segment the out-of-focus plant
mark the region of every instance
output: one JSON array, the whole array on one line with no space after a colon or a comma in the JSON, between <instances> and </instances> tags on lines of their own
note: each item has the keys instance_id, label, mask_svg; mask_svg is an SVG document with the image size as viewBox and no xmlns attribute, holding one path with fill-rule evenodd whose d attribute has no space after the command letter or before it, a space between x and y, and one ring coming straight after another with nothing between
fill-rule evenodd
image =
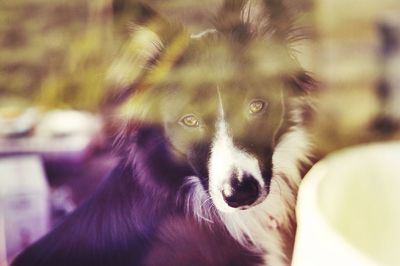
<instances>
[{"instance_id":1,"label":"out-of-focus plant","mask_svg":"<svg viewBox=\"0 0 400 266\"><path fill-rule=\"evenodd\" d=\"M112 2L107 0L97 0L95 1L87 2L87 21L83 26L82 31L72 37L67 46L63 60L62 68L57 71L51 71L41 84L38 103L45 106L55 106L63 104L77 108L82 109L96 110L102 97L104 75L106 71L113 54L112 29Z\"/></svg>"},{"instance_id":2,"label":"out-of-focus plant","mask_svg":"<svg viewBox=\"0 0 400 266\"><path fill-rule=\"evenodd\" d=\"M112 30L112 1L106 0L84 1L46 1L21 0L20 1L2 1L0 11L0 17L2 21L0 28L0 72L0 96L5 97L10 96L28 99L30 104L48 107L69 107L93 110L97 107L103 87L104 73L111 59L113 53Z\"/></svg>"}]
</instances>

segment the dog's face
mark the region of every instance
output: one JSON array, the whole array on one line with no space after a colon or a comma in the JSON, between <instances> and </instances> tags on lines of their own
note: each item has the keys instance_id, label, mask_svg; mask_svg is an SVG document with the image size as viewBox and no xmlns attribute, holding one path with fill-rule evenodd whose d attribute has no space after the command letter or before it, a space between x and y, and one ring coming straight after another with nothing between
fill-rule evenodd
<instances>
[{"instance_id":1,"label":"dog's face","mask_svg":"<svg viewBox=\"0 0 400 266\"><path fill-rule=\"evenodd\" d=\"M153 34L146 34L146 38L151 36L150 47L145 53L135 52L134 56L127 57L131 62L125 60L116 64L124 66L128 63L142 64L142 58L146 58L145 75L136 67L132 73L133 78L144 78L137 87L144 86L133 96L134 102L127 101L126 109L139 113L139 118L134 118L161 127L173 159L181 169L188 169L191 174L198 177L218 210L226 212L249 208L261 202L268 196L270 184L274 174L273 155L282 135L287 132L292 124L290 120L291 98L299 96L303 92L302 75L304 74L277 30L270 31L270 36L264 36L269 31L262 28L259 35L255 34L248 20L243 21L242 15L238 15L239 23L220 24L221 32L217 30L200 38L193 38L182 46L175 46L181 35L173 33L169 38L159 38ZM137 41L141 42L144 38L138 33ZM248 14L238 9L238 14ZM133 49L139 49L136 42ZM155 56L148 54L152 50Z\"/></svg>"},{"instance_id":2,"label":"dog's face","mask_svg":"<svg viewBox=\"0 0 400 266\"><path fill-rule=\"evenodd\" d=\"M249 84L246 88L241 86L226 88L215 87L208 89L200 89L195 97L191 95L185 95L185 89L164 101L164 121L165 131L171 144L178 155L185 158L208 190L217 208L223 211L230 211L234 208L244 209L262 201L268 193L268 189L272 175L272 157L274 148L284 125L284 111L282 85L277 84L273 94L264 89L258 89Z\"/></svg>"},{"instance_id":3,"label":"dog's face","mask_svg":"<svg viewBox=\"0 0 400 266\"><path fill-rule=\"evenodd\" d=\"M283 75L259 75L250 59L251 48L240 51L241 55L236 54L236 50L225 50L221 56L221 51L215 48L218 44L205 43L192 47L198 56L193 56L193 50L189 49L171 74L170 82L158 90L165 90L158 104L165 133L177 158L188 163L209 193L215 206L221 211L230 212L239 209L246 209L263 201L268 194L269 187L273 173L272 157L278 141L289 125L287 112L289 92L288 85ZM175 73L185 73L189 70L201 75L185 83L185 77ZM277 50L272 50L275 54L267 57L271 64L273 60L284 60L276 57Z\"/></svg>"}]
</instances>

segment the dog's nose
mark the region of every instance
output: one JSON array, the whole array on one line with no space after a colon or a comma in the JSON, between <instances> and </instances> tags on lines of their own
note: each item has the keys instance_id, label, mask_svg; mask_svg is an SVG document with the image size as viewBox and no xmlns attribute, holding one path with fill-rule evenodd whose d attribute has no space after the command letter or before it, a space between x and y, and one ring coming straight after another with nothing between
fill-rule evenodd
<instances>
[{"instance_id":1,"label":"dog's nose","mask_svg":"<svg viewBox=\"0 0 400 266\"><path fill-rule=\"evenodd\" d=\"M223 197L225 201L230 207L237 208L243 206L250 205L256 201L259 196L260 190L259 186L259 182L251 175L245 173L240 181L234 173L230 181L230 185L226 186L222 191Z\"/></svg>"}]
</instances>

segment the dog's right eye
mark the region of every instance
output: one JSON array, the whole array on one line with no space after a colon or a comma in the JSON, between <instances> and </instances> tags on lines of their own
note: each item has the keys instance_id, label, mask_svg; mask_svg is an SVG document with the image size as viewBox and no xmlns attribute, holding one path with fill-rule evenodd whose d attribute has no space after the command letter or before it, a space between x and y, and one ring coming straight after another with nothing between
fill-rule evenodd
<instances>
[{"instance_id":1,"label":"dog's right eye","mask_svg":"<svg viewBox=\"0 0 400 266\"><path fill-rule=\"evenodd\" d=\"M248 109L250 114L253 115L259 114L260 113L264 111L266 106L266 102L262 100L253 100L249 105Z\"/></svg>"},{"instance_id":2,"label":"dog's right eye","mask_svg":"<svg viewBox=\"0 0 400 266\"><path fill-rule=\"evenodd\" d=\"M196 128L200 126L200 123L198 119L193 115L189 114L182 117L179 121L179 123L187 127L194 128Z\"/></svg>"}]
</instances>

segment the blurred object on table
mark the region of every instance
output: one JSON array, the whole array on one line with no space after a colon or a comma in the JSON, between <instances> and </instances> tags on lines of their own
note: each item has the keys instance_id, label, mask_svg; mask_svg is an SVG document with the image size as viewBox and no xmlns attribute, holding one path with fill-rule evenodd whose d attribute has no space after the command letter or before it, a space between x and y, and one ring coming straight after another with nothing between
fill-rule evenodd
<instances>
[{"instance_id":1,"label":"blurred object on table","mask_svg":"<svg viewBox=\"0 0 400 266\"><path fill-rule=\"evenodd\" d=\"M101 131L101 119L97 116L87 112L71 110L55 110L42 113L39 116L39 111L31 107L27 107L25 111L20 111L21 115L8 118L7 123L13 125L13 130L8 129L8 134L0 135L0 155L21 154L38 154L43 156L47 160L66 160L79 161L84 158L92 141ZM31 115L31 119L27 120L27 112L35 113L35 116ZM25 130L29 126L29 130Z\"/></svg>"},{"instance_id":2,"label":"blurred object on table","mask_svg":"<svg viewBox=\"0 0 400 266\"><path fill-rule=\"evenodd\" d=\"M36 129L36 133L42 136L51 137L55 137L55 138L75 135L79 134L84 135L92 135L100 131L100 122L98 118L91 114L87 112L78 111L72 110L54 110L44 114L41 120Z\"/></svg>"},{"instance_id":3,"label":"blurred object on table","mask_svg":"<svg viewBox=\"0 0 400 266\"><path fill-rule=\"evenodd\" d=\"M73 199L73 194L72 190L68 186L64 185L61 186L56 188L51 188L50 200L52 215L52 224L56 224L63 218L70 213L76 208L76 204Z\"/></svg>"},{"instance_id":4,"label":"blurred object on table","mask_svg":"<svg viewBox=\"0 0 400 266\"><path fill-rule=\"evenodd\" d=\"M32 107L28 107L25 102L19 99L11 99L7 98L0 101L0 138L13 137L17 137L29 134L34 127L37 122L38 116L38 110Z\"/></svg>"},{"instance_id":5,"label":"blurred object on table","mask_svg":"<svg viewBox=\"0 0 400 266\"><path fill-rule=\"evenodd\" d=\"M3 208L1 205L1 201L0 203L0 266L6 266L8 265L7 261L6 248L6 240L4 224L4 219Z\"/></svg>"},{"instance_id":6,"label":"blurred object on table","mask_svg":"<svg viewBox=\"0 0 400 266\"><path fill-rule=\"evenodd\" d=\"M48 201L49 189L43 168L41 159L36 156L14 156L0 159L0 205L2 212L4 221L6 256L9 261L22 250L42 236L49 230L50 224L50 213Z\"/></svg>"}]
</instances>

